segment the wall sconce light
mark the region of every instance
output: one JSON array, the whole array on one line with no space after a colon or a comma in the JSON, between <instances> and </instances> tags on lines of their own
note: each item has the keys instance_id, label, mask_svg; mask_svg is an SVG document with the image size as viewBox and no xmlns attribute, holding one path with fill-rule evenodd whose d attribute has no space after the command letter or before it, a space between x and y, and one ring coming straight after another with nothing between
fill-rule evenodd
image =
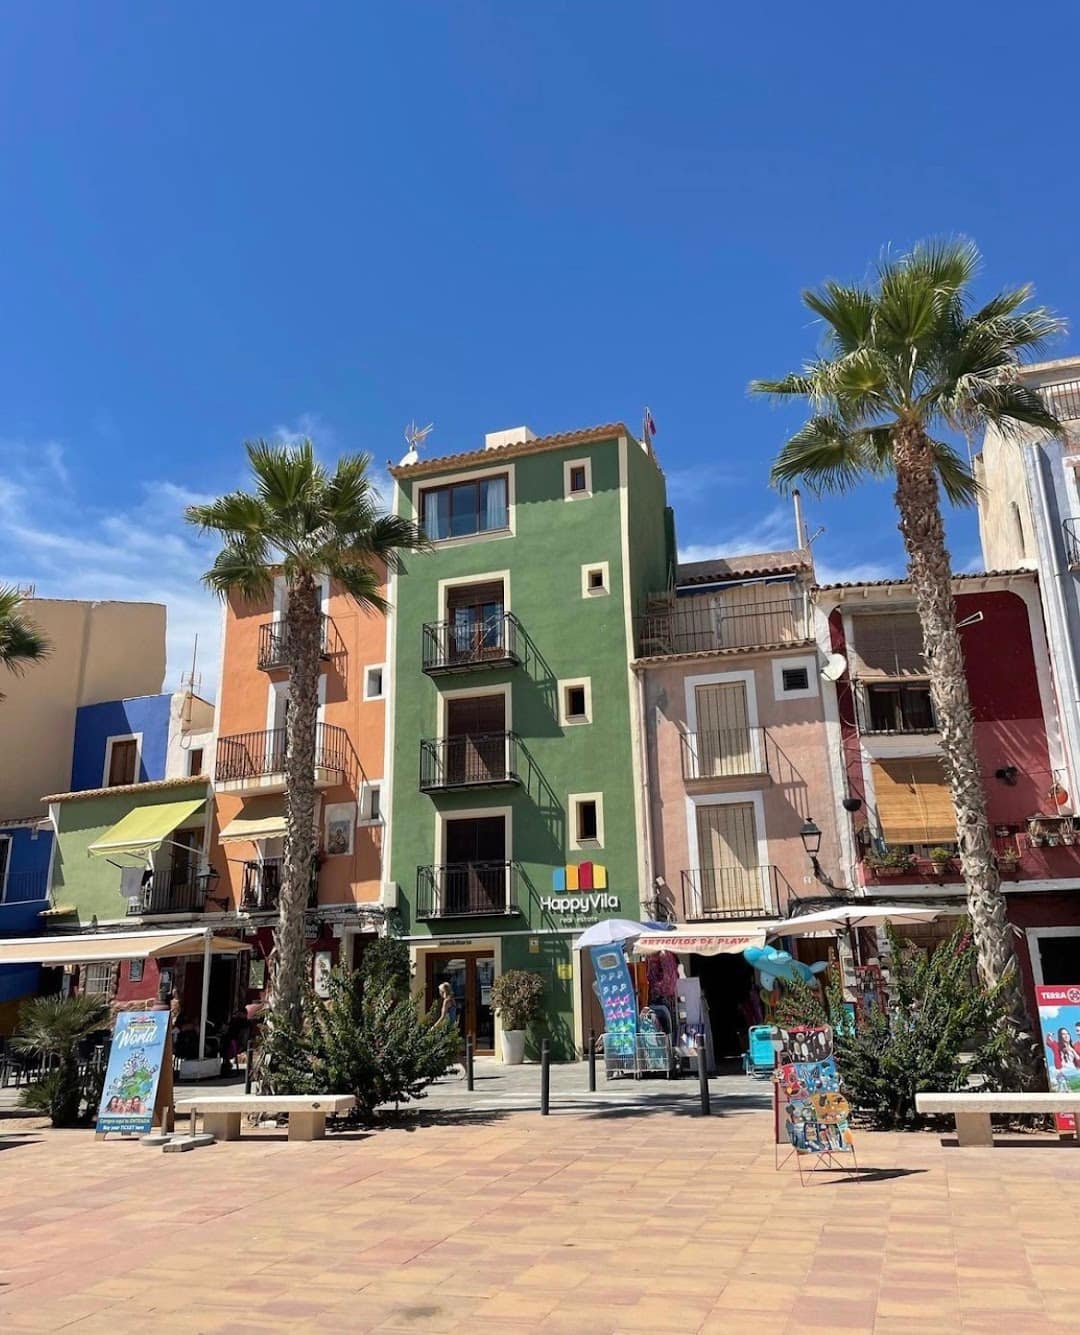
<instances>
[{"instance_id":1,"label":"wall sconce light","mask_svg":"<svg viewBox=\"0 0 1080 1335\"><path fill-rule=\"evenodd\" d=\"M1000 768L995 771L995 778L1008 786L1017 786L1018 767L1012 765L1008 765Z\"/></svg>"}]
</instances>

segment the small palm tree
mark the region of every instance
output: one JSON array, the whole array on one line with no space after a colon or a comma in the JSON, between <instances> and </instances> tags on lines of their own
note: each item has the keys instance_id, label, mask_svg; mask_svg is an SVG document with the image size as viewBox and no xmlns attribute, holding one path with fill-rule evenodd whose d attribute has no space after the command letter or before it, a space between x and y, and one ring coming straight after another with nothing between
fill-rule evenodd
<instances>
[{"instance_id":1,"label":"small palm tree","mask_svg":"<svg viewBox=\"0 0 1080 1335\"><path fill-rule=\"evenodd\" d=\"M0 586L0 664L16 675L21 673L27 664L42 661L51 653L51 643L22 611L24 599L16 586Z\"/></svg>"},{"instance_id":2,"label":"small palm tree","mask_svg":"<svg viewBox=\"0 0 1080 1335\"><path fill-rule=\"evenodd\" d=\"M54 996L32 999L21 1006L14 1044L19 1051L43 1055L51 1060L50 1067L39 1081L24 1091L23 1104L48 1113L56 1126L70 1125L78 1120L83 1092L79 1084L77 1047L80 1042L106 1027L110 1016L109 1003L94 995Z\"/></svg>"},{"instance_id":3,"label":"small palm tree","mask_svg":"<svg viewBox=\"0 0 1080 1335\"><path fill-rule=\"evenodd\" d=\"M813 415L787 442L773 465L772 480L784 489L802 480L816 493L846 491L864 480L892 475L911 582L922 627L932 697L940 727L943 764L955 811L962 864L981 977L988 988L997 985L1011 972L1007 1005L1016 1037L1030 1029L993 851L955 609L939 491L955 504L971 504L978 489L965 461L940 435L949 429L972 435L991 425L1014 437L1026 427L1059 436L1064 429L1039 394L1020 383L1015 368L1065 327L1048 309L1029 306L1030 286L1003 292L977 308L968 289L981 261L976 247L966 240L919 244L905 256L884 258L871 286L847 286L833 282L803 294L803 301L825 324L822 355L785 379L753 382L754 392L806 400ZM1021 1058L1031 1071L1026 1047Z\"/></svg>"},{"instance_id":4,"label":"small palm tree","mask_svg":"<svg viewBox=\"0 0 1080 1335\"><path fill-rule=\"evenodd\" d=\"M309 439L292 446L259 441L245 445L255 487L254 492L236 491L207 504L188 507L187 521L224 538L223 546L203 582L223 599L233 593L244 600L261 601L271 596L275 575L283 573L287 589L283 639L291 670L285 756L287 834L271 984L271 1020L298 1032L306 954L303 925L311 874L315 792L314 779L321 636L318 578L328 575L361 607L382 614L388 607L380 591L384 569L399 569L402 551L427 545L414 523L382 512L369 475L371 456L362 453L340 459L332 475L318 463Z\"/></svg>"}]
</instances>

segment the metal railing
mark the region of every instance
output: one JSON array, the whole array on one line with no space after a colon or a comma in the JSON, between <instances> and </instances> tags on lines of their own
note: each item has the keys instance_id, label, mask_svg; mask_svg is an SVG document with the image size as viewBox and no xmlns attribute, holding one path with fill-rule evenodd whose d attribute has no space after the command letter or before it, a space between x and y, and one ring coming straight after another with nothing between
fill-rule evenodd
<instances>
[{"instance_id":1,"label":"metal railing","mask_svg":"<svg viewBox=\"0 0 1080 1335\"><path fill-rule=\"evenodd\" d=\"M248 861L244 863L241 897L241 908L250 911L276 911L279 906L284 863L282 856L256 861ZM307 906L312 909L318 905L318 890L319 863L313 859Z\"/></svg>"},{"instance_id":2,"label":"metal railing","mask_svg":"<svg viewBox=\"0 0 1080 1335\"><path fill-rule=\"evenodd\" d=\"M443 738L423 739L420 744L420 790L426 792L461 788L511 785L520 782L517 770L518 738L511 731Z\"/></svg>"},{"instance_id":3,"label":"metal railing","mask_svg":"<svg viewBox=\"0 0 1080 1335\"><path fill-rule=\"evenodd\" d=\"M287 750L287 732L285 727L258 732L251 732L219 738L217 747L216 781L223 782L284 773ZM333 725L317 723L314 767L346 772L348 759L348 739L345 730Z\"/></svg>"},{"instance_id":4,"label":"metal railing","mask_svg":"<svg viewBox=\"0 0 1080 1335\"><path fill-rule=\"evenodd\" d=\"M702 594L678 600L674 606L666 610L648 613L636 619L637 653L643 657L800 643L808 638L805 610L801 599L781 600L756 604L738 604L729 609L709 595Z\"/></svg>"},{"instance_id":5,"label":"metal railing","mask_svg":"<svg viewBox=\"0 0 1080 1335\"><path fill-rule=\"evenodd\" d=\"M765 728L748 728L680 734L683 779L692 781L741 776L764 775L769 773L768 738Z\"/></svg>"},{"instance_id":6,"label":"metal railing","mask_svg":"<svg viewBox=\"0 0 1080 1335\"><path fill-rule=\"evenodd\" d=\"M257 657L257 666L261 671L291 665L292 657L290 650L289 635L286 622L278 621L261 624L259 634ZM320 656L326 658L329 652L329 618L323 614L320 619Z\"/></svg>"},{"instance_id":7,"label":"metal railing","mask_svg":"<svg viewBox=\"0 0 1080 1335\"><path fill-rule=\"evenodd\" d=\"M4 890L0 904L23 903L46 899L48 895L48 871L20 873L10 873L5 881L0 874L0 887Z\"/></svg>"},{"instance_id":8,"label":"metal railing","mask_svg":"<svg viewBox=\"0 0 1080 1335\"><path fill-rule=\"evenodd\" d=\"M519 639L520 625L513 613L504 613L478 622L444 621L424 624L422 638L422 671L431 674L456 672L478 667L520 665Z\"/></svg>"},{"instance_id":9,"label":"metal railing","mask_svg":"<svg viewBox=\"0 0 1080 1335\"><path fill-rule=\"evenodd\" d=\"M717 918L761 917L779 909L780 876L775 866L765 866L688 869L681 872L685 914L688 921L699 921Z\"/></svg>"},{"instance_id":10,"label":"metal railing","mask_svg":"<svg viewBox=\"0 0 1080 1335\"><path fill-rule=\"evenodd\" d=\"M197 912L203 910L210 874L209 870L165 870L153 872L144 880L140 896L128 900L127 915L182 913Z\"/></svg>"},{"instance_id":11,"label":"metal railing","mask_svg":"<svg viewBox=\"0 0 1080 1335\"><path fill-rule=\"evenodd\" d=\"M417 917L422 919L461 916L478 916L512 914L518 912L516 891L519 865L511 861L479 861L417 867Z\"/></svg>"},{"instance_id":12,"label":"metal railing","mask_svg":"<svg viewBox=\"0 0 1080 1335\"><path fill-rule=\"evenodd\" d=\"M1062 521L1063 537L1065 549L1066 562L1070 568L1080 567L1080 519L1074 518L1068 518Z\"/></svg>"},{"instance_id":13,"label":"metal railing","mask_svg":"<svg viewBox=\"0 0 1080 1335\"><path fill-rule=\"evenodd\" d=\"M1039 392L1052 412L1061 420L1073 420L1080 419L1080 381L1075 379L1041 386Z\"/></svg>"}]
</instances>

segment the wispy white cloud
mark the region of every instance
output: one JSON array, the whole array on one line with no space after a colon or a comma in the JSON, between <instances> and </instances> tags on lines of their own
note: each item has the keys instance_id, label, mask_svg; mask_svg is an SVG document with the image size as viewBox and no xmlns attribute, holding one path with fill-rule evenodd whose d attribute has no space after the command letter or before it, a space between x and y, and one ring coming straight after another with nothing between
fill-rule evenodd
<instances>
[{"instance_id":1,"label":"wispy white cloud","mask_svg":"<svg viewBox=\"0 0 1080 1335\"><path fill-rule=\"evenodd\" d=\"M777 506L758 520L724 533L713 540L692 542L679 548L679 561L688 563L722 557L791 549L795 544L794 520L791 511L785 507Z\"/></svg>"},{"instance_id":2,"label":"wispy white cloud","mask_svg":"<svg viewBox=\"0 0 1080 1335\"><path fill-rule=\"evenodd\" d=\"M817 556L815 560L815 574L817 582L822 584L871 582L875 580L901 578L904 574L903 562L869 561L834 559Z\"/></svg>"}]
</instances>

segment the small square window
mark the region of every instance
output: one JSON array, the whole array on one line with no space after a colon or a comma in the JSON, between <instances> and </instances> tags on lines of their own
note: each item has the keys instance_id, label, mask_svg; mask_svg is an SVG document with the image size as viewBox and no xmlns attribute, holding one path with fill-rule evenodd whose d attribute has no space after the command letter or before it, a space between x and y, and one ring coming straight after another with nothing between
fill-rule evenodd
<instances>
[{"instance_id":1,"label":"small square window","mask_svg":"<svg viewBox=\"0 0 1080 1335\"><path fill-rule=\"evenodd\" d=\"M566 688L566 701L565 712L568 719L584 718L587 712L586 705L586 694L584 686L571 686Z\"/></svg>"},{"instance_id":2,"label":"small square window","mask_svg":"<svg viewBox=\"0 0 1080 1335\"><path fill-rule=\"evenodd\" d=\"M608 595L610 591L609 562L596 562L583 564L581 568L581 592L583 598L589 598Z\"/></svg>"},{"instance_id":3,"label":"small square window","mask_svg":"<svg viewBox=\"0 0 1080 1335\"><path fill-rule=\"evenodd\" d=\"M568 847L572 852L604 847L603 797L601 793L568 794L567 808L568 812Z\"/></svg>"},{"instance_id":4,"label":"small square window","mask_svg":"<svg viewBox=\"0 0 1080 1335\"><path fill-rule=\"evenodd\" d=\"M577 842L596 841L598 831L597 804L594 800L580 801L577 806Z\"/></svg>"},{"instance_id":5,"label":"small square window","mask_svg":"<svg viewBox=\"0 0 1080 1335\"><path fill-rule=\"evenodd\" d=\"M372 825L382 823L381 788L381 782L368 782L364 784L361 797L358 820L361 825Z\"/></svg>"},{"instance_id":6,"label":"small square window","mask_svg":"<svg viewBox=\"0 0 1080 1335\"><path fill-rule=\"evenodd\" d=\"M204 752L203 748L192 748L189 753L189 763L188 774L191 776L197 776L202 774L203 770L203 762Z\"/></svg>"},{"instance_id":7,"label":"small square window","mask_svg":"<svg viewBox=\"0 0 1080 1335\"><path fill-rule=\"evenodd\" d=\"M587 481L586 470L583 465L576 465L570 469L570 483L569 490L573 493L579 493L587 490Z\"/></svg>"},{"instance_id":8,"label":"small square window","mask_svg":"<svg viewBox=\"0 0 1080 1335\"><path fill-rule=\"evenodd\" d=\"M364 682L364 700L375 700L382 699L384 695L384 665L374 665L366 668Z\"/></svg>"},{"instance_id":9,"label":"small square window","mask_svg":"<svg viewBox=\"0 0 1080 1335\"><path fill-rule=\"evenodd\" d=\"M592 493L592 476L591 461L587 459L565 460L563 466L564 490L564 499L569 500L576 500L590 497Z\"/></svg>"},{"instance_id":10,"label":"small square window","mask_svg":"<svg viewBox=\"0 0 1080 1335\"><path fill-rule=\"evenodd\" d=\"M559 723L564 726L587 724L592 723L592 701L590 678L578 678L558 681L558 697Z\"/></svg>"},{"instance_id":11,"label":"small square window","mask_svg":"<svg viewBox=\"0 0 1080 1335\"><path fill-rule=\"evenodd\" d=\"M809 675L807 667L797 667L782 669L782 687L785 692L804 691L809 688Z\"/></svg>"},{"instance_id":12,"label":"small square window","mask_svg":"<svg viewBox=\"0 0 1080 1335\"><path fill-rule=\"evenodd\" d=\"M602 570L596 569L588 571L588 585L590 590L595 590L603 588L604 584L604 575Z\"/></svg>"}]
</instances>

